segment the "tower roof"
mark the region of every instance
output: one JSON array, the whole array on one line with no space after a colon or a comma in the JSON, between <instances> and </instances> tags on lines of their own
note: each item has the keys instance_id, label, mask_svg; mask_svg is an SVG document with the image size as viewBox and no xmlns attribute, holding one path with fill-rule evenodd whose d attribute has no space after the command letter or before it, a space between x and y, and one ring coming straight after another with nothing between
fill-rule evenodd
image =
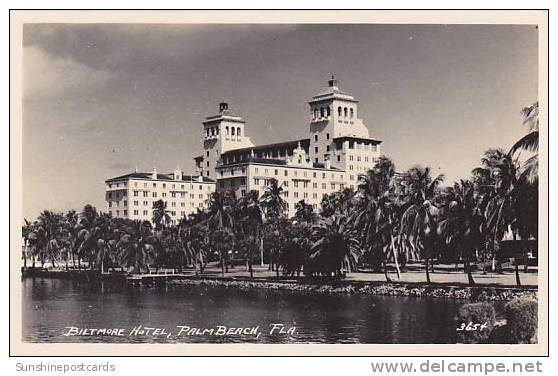
<instances>
[{"instance_id":1,"label":"tower roof","mask_svg":"<svg viewBox=\"0 0 558 376\"><path fill-rule=\"evenodd\" d=\"M340 90L338 86L338 81L333 74L328 81L328 85L327 89L313 96L312 100L309 103L319 102L328 100L339 99L352 102L358 102L355 97L351 95Z\"/></svg>"},{"instance_id":2,"label":"tower roof","mask_svg":"<svg viewBox=\"0 0 558 376\"><path fill-rule=\"evenodd\" d=\"M216 115L208 116L203 123L204 124L212 123L223 120L226 120L230 122L234 122L245 123L242 117L235 115L229 110L229 106L227 102L221 102L219 105L219 113Z\"/></svg>"}]
</instances>

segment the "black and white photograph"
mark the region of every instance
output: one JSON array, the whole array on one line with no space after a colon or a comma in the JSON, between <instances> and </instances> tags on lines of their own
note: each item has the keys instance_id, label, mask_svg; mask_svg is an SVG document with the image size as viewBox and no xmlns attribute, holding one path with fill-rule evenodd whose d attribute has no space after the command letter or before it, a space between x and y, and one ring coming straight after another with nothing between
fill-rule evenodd
<instances>
[{"instance_id":1,"label":"black and white photograph","mask_svg":"<svg viewBox=\"0 0 558 376\"><path fill-rule=\"evenodd\" d=\"M374 344L390 355L390 345L412 345L407 353L423 345L442 345L439 351L493 355L516 351L539 355L547 351L548 199L546 51L547 15L543 12L510 11L500 20L461 22L456 18L414 22L412 10L406 23L394 12L357 12L354 23L343 11L287 12L276 22L273 12L225 12L214 18L211 12L177 12L184 20L141 21L146 12L121 11L121 23L101 11L81 11L84 21L58 11L54 20L36 11L28 21L23 10L12 34L12 99L19 102L19 113L12 113L10 129L20 140L11 144L11 157L20 159L19 201L10 208L10 221L17 231L10 241L11 304L20 314L11 314L10 336L24 346L35 345L62 356L93 343L100 355L111 355L114 344L130 355L150 355L135 345L172 345L164 350L187 352L196 345L257 345L242 349L251 355L273 345L297 345L290 355L323 344L336 345L335 356Z\"/></svg>"}]
</instances>

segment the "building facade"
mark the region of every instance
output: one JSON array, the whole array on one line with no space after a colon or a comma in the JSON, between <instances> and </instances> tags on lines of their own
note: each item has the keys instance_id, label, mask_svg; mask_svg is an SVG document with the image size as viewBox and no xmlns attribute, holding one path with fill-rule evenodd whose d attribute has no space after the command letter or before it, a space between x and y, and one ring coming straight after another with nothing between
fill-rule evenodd
<instances>
[{"instance_id":1,"label":"building facade","mask_svg":"<svg viewBox=\"0 0 558 376\"><path fill-rule=\"evenodd\" d=\"M204 208L211 194L215 189L215 180L206 177L185 175L178 168L172 173L157 173L155 168L152 173L135 172L105 180L106 189L105 198L107 205L107 212L114 217L136 220L152 220L152 215L153 203L161 199L167 203L168 213L175 224L181 218Z\"/></svg>"},{"instance_id":2,"label":"building facade","mask_svg":"<svg viewBox=\"0 0 558 376\"><path fill-rule=\"evenodd\" d=\"M203 124L203 154L195 158L198 176L183 176L179 170L172 174L134 173L107 180L107 208L113 215L135 219L151 219L152 214L151 207L153 202L159 199L165 200L170 211L174 212L173 219L177 219L205 206L209 194L215 190L219 191L234 190L238 198L255 189L262 195L271 178L275 178L282 188L290 216L294 215L296 203L303 200L317 211L324 195L348 188L356 188L359 177L374 166L381 153L380 148L381 141L371 138L369 132L362 119L358 118L358 99L340 90L333 76L325 90L317 94L308 102L310 113L308 128L308 138L265 145L254 145L247 135L246 123L241 117L230 112L227 103L220 103L218 115L207 117Z\"/></svg>"}]
</instances>

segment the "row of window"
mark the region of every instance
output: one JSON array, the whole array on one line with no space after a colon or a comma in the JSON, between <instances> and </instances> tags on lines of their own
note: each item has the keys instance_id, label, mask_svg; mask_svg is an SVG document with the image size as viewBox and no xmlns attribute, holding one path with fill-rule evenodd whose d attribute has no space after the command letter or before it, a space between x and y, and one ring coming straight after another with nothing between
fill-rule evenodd
<instances>
[{"instance_id":1,"label":"row of window","mask_svg":"<svg viewBox=\"0 0 558 376\"><path fill-rule=\"evenodd\" d=\"M242 132L240 127L232 127L226 126L225 129L225 135L227 136L231 135L232 136L241 136ZM205 133L207 137L211 136L215 136L219 135L219 127L209 127L205 129Z\"/></svg>"},{"instance_id":2,"label":"row of window","mask_svg":"<svg viewBox=\"0 0 558 376\"><path fill-rule=\"evenodd\" d=\"M315 119L327 117L331 116L331 110L330 106L326 106L328 107L321 107L317 108L317 107L313 109L313 119ZM343 107L339 106L337 109L338 115L338 117L353 118L354 116L354 110L353 108Z\"/></svg>"}]
</instances>

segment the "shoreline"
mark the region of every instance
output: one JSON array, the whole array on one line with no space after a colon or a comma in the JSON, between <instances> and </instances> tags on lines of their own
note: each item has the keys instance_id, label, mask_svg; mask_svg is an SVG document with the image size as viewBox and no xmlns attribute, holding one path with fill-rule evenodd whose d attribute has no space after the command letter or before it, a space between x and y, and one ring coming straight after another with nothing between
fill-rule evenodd
<instances>
[{"instance_id":1,"label":"shoreline","mask_svg":"<svg viewBox=\"0 0 558 376\"><path fill-rule=\"evenodd\" d=\"M321 282L316 280L272 279L257 277L253 279L238 277L172 275L168 276L164 275L145 275L143 280L132 283L127 282L127 274L113 273L101 275L87 271L51 271L39 269L35 270L22 270L22 278L56 278L80 280L90 283L107 282L114 282L127 283L131 287L141 286L148 287L161 285L181 287L196 286L231 288L246 290L250 289L275 290L324 294L354 294L383 296L424 297L478 301L506 301L520 297L527 297L538 299L538 287L530 286L519 287L484 285L480 284L472 286L461 284L410 282L385 281L381 282L350 281L344 280L337 281L325 280Z\"/></svg>"}]
</instances>

